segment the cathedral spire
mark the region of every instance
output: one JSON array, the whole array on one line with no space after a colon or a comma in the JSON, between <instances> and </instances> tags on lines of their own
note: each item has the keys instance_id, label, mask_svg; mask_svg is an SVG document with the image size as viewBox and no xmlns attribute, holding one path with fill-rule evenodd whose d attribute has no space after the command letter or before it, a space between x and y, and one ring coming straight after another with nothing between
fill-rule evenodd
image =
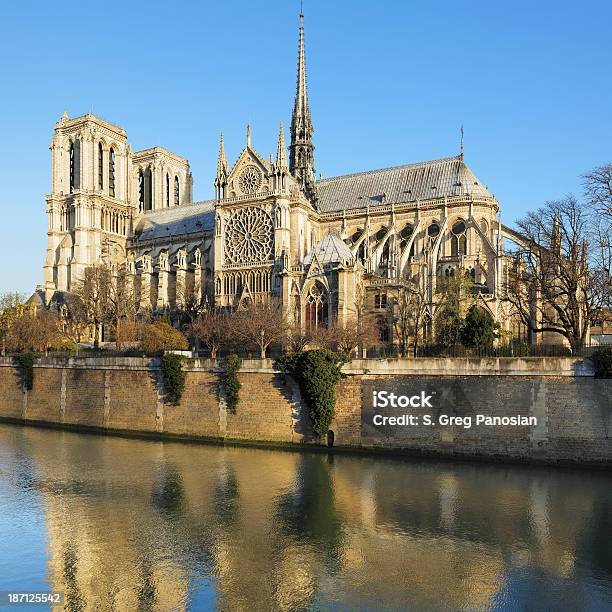
<instances>
[{"instance_id":1,"label":"cathedral spire","mask_svg":"<svg viewBox=\"0 0 612 612\"><path fill-rule=\"evenodd\" d=\"M302 188L307 197L312 201L316 200L316 194L314 180L314 147L312 141L313 129L312 120L309 107L307 91L304 37L303 13L300 13L299 40L297 79L296 93L292 117L291 128L290 163L289 169Z\"/></svg>"},{"instance_id":2,"label":"cathedral spire","mask_svg":"<svg viewBox=\"0 0 612 612\"><path fill-rule=\"evenodd\" d=\"M280 125L280 129L277 149L276 166L279 170L287 167L287 162L285 141L284 132L284 127L281 119Z\"/></svg>"}]
</instances>

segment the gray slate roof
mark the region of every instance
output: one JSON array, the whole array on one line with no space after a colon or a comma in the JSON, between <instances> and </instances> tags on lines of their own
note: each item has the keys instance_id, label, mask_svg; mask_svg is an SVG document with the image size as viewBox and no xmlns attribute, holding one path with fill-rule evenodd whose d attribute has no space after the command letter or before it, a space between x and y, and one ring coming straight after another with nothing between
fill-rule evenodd
<instances>
[{"instance_id":1,"label":"gray slate roof","mask_svg":"<svg viewBox=\"0 0 612 612\"><path fill-rule=\"evenodd\" d=\"M175 235L198 233L205 231L214 230L214 200L208 200L177 207L144 213L136 226L135 237L141 240L157 239Z\"/></svg>"},{"instance_id":2,"label":"gray slate roof","mask_svg":"<svg viewBox=\"0 0 612 612\"><path fill-rule=\"evenodd\" d=\"M309 265L313 259L313 253L316 253L319 262L323 265L330 263L334 263L353 260L353 256L351 250L337 234L329 232L323 239L319 241L311 251L304 257L304 264Z\"/></svg>"},{"instance_id":3,"label":"gray slate roof","mask_svg":"<svg viewBox=\"0 0 612 612\"><path fill-rule=\"evenodd\" d=\"M491 193L475 176L460 156L340 176L321 180L317 184L320 211L324 213L363 209L369 204L371 208L382 205L385 193L385 204L409 202L449 196L470 195L477 197L491 197ZM188 205L144 213L138 222L135 234L141 240L157 239L177 235L197 233L214 229L214 200L206 200ZM328 235L319 243L318 248L325 243L325 249L348 249L340 238ZM344 257L347 251L341 250L337 253ZM324 258L333 256L325 250Z\"/></svg>"},{"instance_id":4,"label":"gray slate roof","mask_svg":"<svg viewBox=\"0 0 612 612\"><path fill-rule=\"evenodd\" d=\"M478 180L459 155L442 159L340 176L322 180L317 183L320 212L330 212L366 208L369 202L370 208L381 204L385 193L385 204L400 203L449 196L467 195L491 197L487 187Z\"/></svg>"}]
</instances>

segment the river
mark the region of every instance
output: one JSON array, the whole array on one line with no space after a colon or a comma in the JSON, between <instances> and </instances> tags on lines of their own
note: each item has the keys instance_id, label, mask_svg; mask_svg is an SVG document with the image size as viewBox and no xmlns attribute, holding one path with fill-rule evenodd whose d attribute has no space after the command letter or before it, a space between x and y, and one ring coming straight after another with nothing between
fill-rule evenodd
<instances>
[{"instance_id":1,"label":"river","mask_svg":"<svg viewBox=\"0 0 612 612\"><path fill-rule=\"evenodd\" d=\"M65 610L343 610L612 610L612 474L515 466L441 462L191 444L110 437L2 424L0 428L0 591L62 591Z\"/></svg>"}]
</instances>

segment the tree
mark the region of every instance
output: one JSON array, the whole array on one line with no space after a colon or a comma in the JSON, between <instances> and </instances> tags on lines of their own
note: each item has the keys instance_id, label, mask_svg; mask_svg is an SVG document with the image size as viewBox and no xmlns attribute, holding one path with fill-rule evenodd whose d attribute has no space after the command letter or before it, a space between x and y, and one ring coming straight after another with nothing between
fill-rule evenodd
<instances>
[{"instance_id":1,"label":"tree","mask_svg":"<svg viewBox=\"0 0 612 612\"><path fill-rule=\"evenodd\" d=\"M462 327L460 336L462 344L468 348L491 348L498 335L499 326L490 314L473 304L468 310Z\"/></svg>"},{"instance_id":2,"label":"tree","mask_svg":"<svg viewBox=\"0 0 612 612\"><path fill-rule=\"evenodd\" d=\"M594 169L583 176L583 183L585 195L590 206L600 214L612 221L612 164L608 164Z\"/></svg>"},{"instance_id":3,"label":"tree","mask_svg":"<svg viewBox=\"0 0 612 612\"><path fill-rule=\"evenodd\" d=\"M210 291L210 281L206 278L200 290L200 294L196 293L192 283L182 285L177 288L176 301L177 305L180 305L178 315L181 325L188 329L195 320L203 313L211 309L213 300L209 297Z\"/></svg>"},{"instance_id":4,"label":"tree","mask_svg":"<svg viewBox=\"0 0 612 612\"><path fill-rule=\"evenodd\" d=\"M376 344L378 337L378 331L375 325L371 320L364 317L354 322L350 321L344 326L337 324L330 326L330 338L338 350L348 356L361 345L367 347Z\"/></svg>"},{"instance_id":5,"label":"tree","mask_svg":"<svg viewBox=\"0 0 612 612\"><path fill-rule=\"evenodd\" d=\"M413 357L417 356L419 336L428 308L427 292L423 275L416 275L412 280L406 281L397 289L397 293L389 303L395 334L399 341L400 356L406 357L411 339Z\"/></svg>"},{"instance_id":6,"label":"tree","mask_svg":"<svg viewBox=\"0 0 612 612\"><path fill-rule=\"evenodd\" d=\"M464 324L462 312L467 302L472 299L471 292L472 283L469 277L462 274L445 278L438 283L437 287L435 307L435 340L438 345L448 348L457 346L461 341L461 336Z\"/></svg>"},{"instance_id":7,"label":"tree","mask_svg":"<svg viewBox=\"0 0 612 612\"><path fill-rule=\"evenodd\" d=\"M607 164L595 169L583 176L584 182L584 191L588 208L592 211L592 227L589 238L593 246L588 250L592 260L591 265L600 271L605 281L607 277L607 291L604 297L605 305L608 309L612 308L612 164Z\"/></svg>"},{"instance_id":8,"label":"tree","mask_svg":"<svg viewBox=\"0 0 612 612\"><path fill-rule=\"evenodd\" d=\"M312 336L308 329L303 329L301 323L292 320L287 326L287 334L285 340L288 351L292 353L297 353L303 351L306 347L306 346L312 342Z\"/></svg>"},{"instance_id":9,"label":"tree","mask_svg":"<svg viewBox=\"0 0 612 612\"><path fill-rule=\"evenodd\" d=\"M73 293L69 293L65 295L64 307L60 310L64 335L77 346L77 353L79 344L82 340L83 334L87 331L88 323L87 311L85 305L79 296Z\"/></svg>"},{"instance_id":10,"label":"tree","mask_svg":"<svg viewBox=\"0 0 612 612\"><path fill-rule=\"evenodd\" d=\"M332 351L336 348L337 338L336 330L333 324L321 325L308 329L306 332L309 338L309 345L323 349Z\"/></svg>"},{"instance_id":11,"label":"tree","mask_svg":"<svg viewBox=\"0 0 612 612\"><path fill-rule=\"evenodd\" d=\"M111 297L112 274L110 268L104 264L95 264L84 269L83 277L75 282L72 291L82 304L85 317L87 324L92 326L94 334L94 345L97 349L100 343L103 324L107 322L111 308Z\"/></svg>"},{"instance_id":12,"label":"tree","mask_svg":"<svg viewBox=\"0 0 612 612\"><path fill-rule=\"evenodd\" d=\"M50 348L59 347L62 343L62 336L58 319L54 314L46 310L42 310L40 313L25 312L14 321L7 335L7 346L10 350L18 352L29 351L47 353Z\"/></svg>"},{"instance_id":13,"label":"tree","mask_svg":"<svg viewBox=\"0 0 612 612\"><path fill-rule=\"evenodd\" d=\"M287 322L282 313L281 303L275 298L267 302L249 302L243 310L238 311L235 315L235 328L237 337L250 346L258 348L261 358L265 358L269 346L274 343L281 343L286 337L288 326Z\"/></svg>"},{"instance_id":14,"label":"tree","mask_svg":"<svg viewBox=\"0 0 612 612\"><path fill-rule=\"evenodd\" d=\"M523 243L515 254L515 266L504 285L505 300L510 303L514 314L535 334L547 332L560 335L568 341L572 351L580 350L584 345L591 325L598 317L610 299L610 271L603 260L588 248L587 241L597 226L597 222L590 208L583 205L572 195L561 200L548 202L541 208L518 221L517 225L524 239Z\"/></svg>"},{"instance_id":15,"label":"tree","mask_svg":"<svg viewBox=\"0 0 612 612\"><path fill-rule=\"evenodd\" d=\"M231 342L232 336L231 315L216 308L208 308L195 318L188 328L188 335L198 340L210 351L212 359L216 359L219 350Z\"/></svg>"},{"instance_id":16,"label":"tree","mask_svg":"<svg viewBox=\"0 0 612 612\"><path fill-rule=\"evenodd\" d=\"M8 292L0 295L0 337L2 344L2 354L5 355L7 338L10 330L16 319L22 316L25 306L26 296L17 292Z\"/></svg>"},{"instance_id":17,"label":"tree","mask_svg":"<svg viewBox=\"0 0 612 612\"><path fill-rule=\"evenodd\" d=\"M110 283L108 294L107 319L114 326L115 334L116 349L121 351L121 344L124 339L123 334L123 326L125 322L133 320L136 313L136 301L132 279L132 277L124 266L119 266L111 275Z\"/></svg>"},{"instance_id":18,"label":"tree","mask_svg":"<svg viewBox=\"0 0 612 612\"><path fill-rule=\"evenodd\" d=\"M166 350L187 350L189 347L187 339L181 332L168 323L163 321L158 321L148 325L143 329L142 350L147 353L157 353Z\"/></svg>"}]
</instances>

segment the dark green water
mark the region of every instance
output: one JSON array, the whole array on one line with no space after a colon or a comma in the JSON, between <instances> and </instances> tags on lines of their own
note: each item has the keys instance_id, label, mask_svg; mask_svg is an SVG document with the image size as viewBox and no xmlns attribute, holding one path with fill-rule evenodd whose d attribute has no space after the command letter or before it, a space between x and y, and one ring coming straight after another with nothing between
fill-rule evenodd
<instances>
[{"instance_id":1,"label":"dark green water","mask_svg":"<svg viewBox=\"0 0 612 612\"><path fill-rule=\"evenodd\" d=\"M0 425L0 590L63 590L66 610L211 610L612 610L612 478L610 474L508 466L427 462L143 441Z\"/></svg>"}]
</instances>

